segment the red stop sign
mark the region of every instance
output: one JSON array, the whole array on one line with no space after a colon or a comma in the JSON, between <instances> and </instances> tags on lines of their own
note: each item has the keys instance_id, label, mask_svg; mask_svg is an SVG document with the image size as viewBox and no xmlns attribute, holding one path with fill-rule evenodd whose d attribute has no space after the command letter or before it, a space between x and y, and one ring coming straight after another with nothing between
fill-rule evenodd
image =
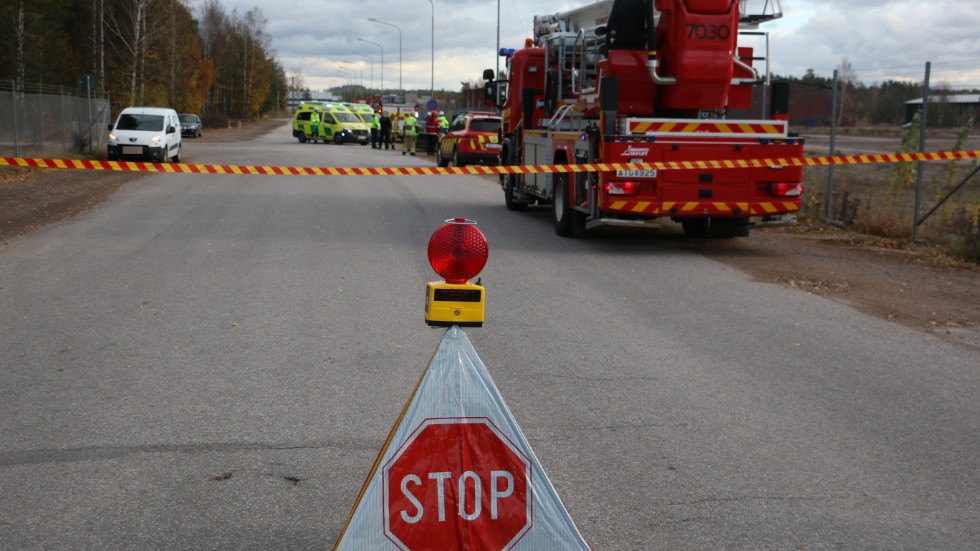
<instances>
[{"instance_id":1,"label":"red stop sign","mask_svg":"<svg viewBox=\"0 0 980 551\"><path fill-rule=\"evenodd\" d=\"M412 434L383 468L385 536L402 549L479 550L499 551L509 549L527 533L532 523L530 491L531 470L529 459L487 418L451 418L447 419L426 419Z\"/></svg>"}]
</instances>

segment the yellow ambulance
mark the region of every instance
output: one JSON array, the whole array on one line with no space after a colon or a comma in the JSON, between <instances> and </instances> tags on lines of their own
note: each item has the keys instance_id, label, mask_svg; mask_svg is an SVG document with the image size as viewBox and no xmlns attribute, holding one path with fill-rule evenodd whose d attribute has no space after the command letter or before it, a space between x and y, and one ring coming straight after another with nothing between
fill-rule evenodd
<instances>
[{"instance_id":1,"label":"yellow ambulance","mask_svg":"<svg viewBox=\"0 0 980 551\"><path fill-rule=\"evenodd\" d=\"M371 120L375 111L370 105L363 103L344 103L344 105L358 116L370 128Z\"/></svg>"},{"instance_id":2,"label":"yellow ambulance","mask_svg":"<svg viewBox=\"0 0 980 551\"><path fill-rule=\"evenodd\" d=\"M342 104L334 102L308 101L302 103L298 106L293 118L293 135L301 143L311 142L334 143L338 144L355 143L366 145L370 142L370 132L368 127L361 119Z\"/></svg>"}]
</instances>

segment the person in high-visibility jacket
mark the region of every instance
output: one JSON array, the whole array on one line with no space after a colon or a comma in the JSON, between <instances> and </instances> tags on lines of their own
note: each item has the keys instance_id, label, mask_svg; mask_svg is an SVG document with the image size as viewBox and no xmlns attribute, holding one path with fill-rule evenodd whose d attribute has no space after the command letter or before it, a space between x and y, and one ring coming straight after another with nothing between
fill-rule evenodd
<instances>
[{"instance_id":1,"label":"person in high-visibility jacket","mask_svg":"<svg viewBox=\"0 0 980 551\"><path fill-rule=\"evenodd\" d=\"M372 148L376 149L380 149L380 143L379 139L380 129L380 118L379 114L376 109L372 114L370 128L371 140Z\"/></svg>"},{"instance_id":2,"label":"person in high-visibility jacket","mask_svg":"<svg viewBox=\"0 0 980 551\"><path fill-rule=\"evenodd\" d=\"M319 127L320 117L317 111L313 111L310 115L310 125L311 139L316 140L319 136Z\"/></svg>"},{"instance_id":3,"label":"person in high-visibility jacket","mask_svg":"<svg viewBox=\"0 0 980 551\"><path fill-rule=\"evenodd\" d=\"M444 135L447 133L450 122L446 117L443 111L440 111L438 115L438 120L440 128L440 134Z\"/></svg>"},{"instance_id":4,"label":"person in high-visibility jacket","mask_svg":"<svg viewBox=\"0 0 980 551\"><path fill-rule=\"evenodd\" d=\"M414 115L410 114L405 118L404 125L404 140L402 153L403 157L407 153L413 156L415 155L415 148L417 129L417 120Z\"/></svg>"}]
</instances>

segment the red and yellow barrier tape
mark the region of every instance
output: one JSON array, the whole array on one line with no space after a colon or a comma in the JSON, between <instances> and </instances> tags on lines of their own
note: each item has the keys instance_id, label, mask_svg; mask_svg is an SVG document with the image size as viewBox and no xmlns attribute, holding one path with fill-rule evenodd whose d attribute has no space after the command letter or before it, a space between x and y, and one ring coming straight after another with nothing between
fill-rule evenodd
<instances>
[{"instance_id":1,"label":"red and yellow barrier tape","mask_svg":"<svg viewBox=\"0 0 980 551\"><path fill-rule=\"evenodd\" d=\"M645 169L670 170L756 168L802 166L816 166L927 161L944 161L980 158L980 150L876 155L836 156L747 160L717 160L640 163L612 163L565 165L435 167L392 167L378 168L356 167L307 167L165 163L31 158L14 158L0 157L0 166L89 170L240 175L323 176L391 176L478 175L572 172L602 172Z\"/></svg>"}]
</instances>

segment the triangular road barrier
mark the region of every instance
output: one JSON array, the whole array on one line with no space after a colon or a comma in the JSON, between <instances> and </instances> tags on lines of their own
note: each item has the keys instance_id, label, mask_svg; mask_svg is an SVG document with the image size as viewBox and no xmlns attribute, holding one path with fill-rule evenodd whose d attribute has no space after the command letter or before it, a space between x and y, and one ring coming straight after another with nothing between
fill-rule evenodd
<instances>
[{"instance_id":1,"label":"triangular road barrier","mask_svg":"<svg viewBox=\"0 0 980 551\"><path fill-rule=\"evenodd\" d=\"M458 326L448 328L380 452L360 492L334 549L359 551L392 550L486 551L519 550L589 550L517 423L468 338Z\"/></svg>"}]
</instances>

